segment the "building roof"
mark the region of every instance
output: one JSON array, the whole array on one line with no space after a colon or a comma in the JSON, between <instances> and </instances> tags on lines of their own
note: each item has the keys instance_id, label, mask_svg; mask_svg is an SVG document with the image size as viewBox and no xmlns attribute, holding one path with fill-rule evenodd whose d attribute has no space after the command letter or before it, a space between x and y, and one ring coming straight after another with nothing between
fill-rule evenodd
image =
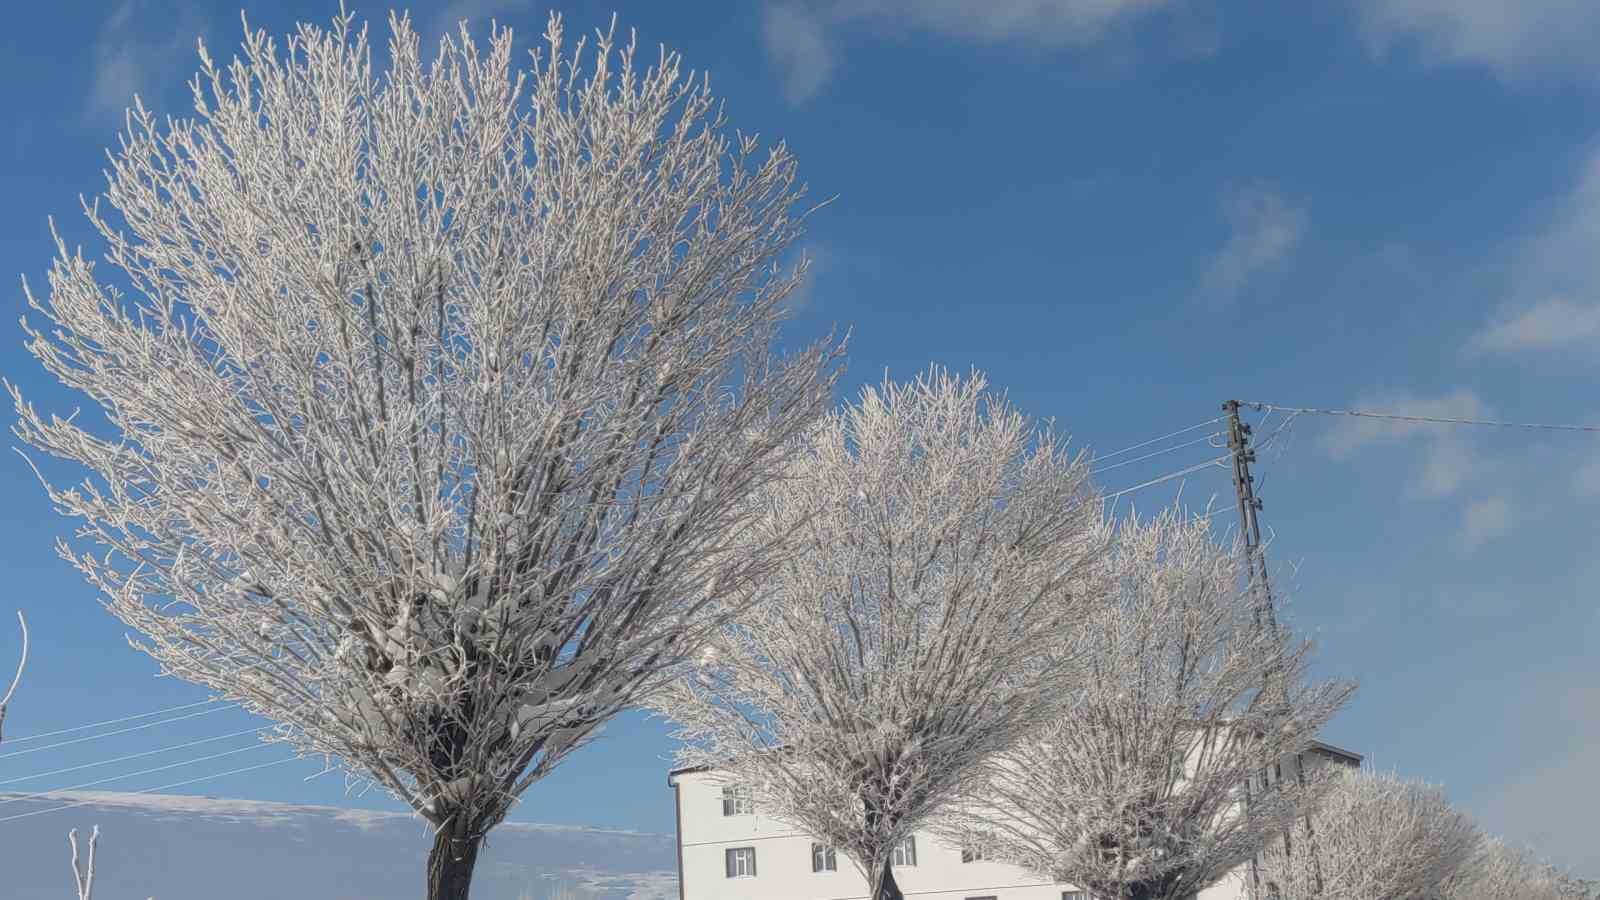
<instances>
[{"instance_id":1,"label":"building roof","mask_svg":"<svg viewBox=\"0 0 1600 900\"><path fill-rule=\"evenodd\" d=\"M1362 754L1321 741L1313 740L1308 744L1308 749L1343 758L1353 761L1358 765L1365 760ZM672 768L667 775L667 783L672 786L674 778L681 775L711 771L715 767L705 764Z\"/></svg>"},{"instance_id":2,"label":"building roof","mask_svg":"<svg viewBox=\"0 0 1600 900\"><path fill-rule=\"evenodd\" d=\"M669 770L667 777L667 782L669 786L673 785L674 779L679 775L710 771L712 767L708 765L698 765L694 766L679 767Z\"/></svg>"},{"instance_id":3,"label":"building roof","mask_svg":"<svg viewBox=\"0 0 1600 900\"><path fill-rule=\"evenodd\" d=\"M1320 741L1312 741L1308 747L1313 750L1319 750L1332 755L1341 756L1352 760L1359 764L1364 760L1364 755Z\"/></svg>"}]
</instances>

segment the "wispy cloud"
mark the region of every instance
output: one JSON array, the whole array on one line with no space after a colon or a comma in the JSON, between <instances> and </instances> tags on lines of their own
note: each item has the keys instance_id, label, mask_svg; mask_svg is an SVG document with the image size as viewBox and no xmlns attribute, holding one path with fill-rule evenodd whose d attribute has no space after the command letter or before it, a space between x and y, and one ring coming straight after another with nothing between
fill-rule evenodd
<instances>
[{"instance_id":1,"label":"wispy cloud","mask_svg":"<svg viewBox=\"0 0 1600 900\"><path fill-rule=\"evenodd\" d=\"M1494 352L1553 351L1594 346L1600 335L1600 255L1595 248L1600 245L1600 150L1588 157L1571 190L1558 204L1548 223L1514 251L1507 286L1507 306L1498 317L1470 341L1470 349Z\"/></svg>"},{"instance_id":2,"label":"wispy cloud","mask_svg":"<svg viewBox=\"0 0 1600 900\"><path fill-rule=\"evenodd\" d=\"M762 37L771 61L782 79L785 96L791 103L798 104L816 95L832 74L834 67L834 54L821 21L794 4L768 6L763 18Z\"/></svg>"},{"instance_id":3,"label":"wispy cloud","mask_svg":"<svg viewBox=\"0 0 1600 900\"><path fill-rule=\"evenodd\" d=\"M446 35L456 39L461 23L464 19L475 41L487 33L491 20L500 27L511 26L519 40L542 34L546 22L543 9L536 7L532 0L451 0L437 9L431 17L420 21L413 19L413 26L418 33L421 57L425 62L431 60L441 38Z\"/></svg>"},{"instance_id":4,"label":"wispy cloud","mask_svg":"<svg viewBox=\"0 0 1600 900\"><path fill-rule=\"evenodd\" d=\"M1055 0L989 0L983 4L962 0L777 0L766 7L762 22L763 41L791 102L800 103L818 94L835 70L836 56L831 39L838 29L857 26L895 35L918 32L964 42L987 44L1006 43L1051 48L1089 45L1157 11L1178 6L1177 0L1082 0L1066 3ZM1207 34L1208 44L1214 44L1215 36Z\"/></svg>"},{"instance_id":5,"label":"wispy cloud","mask_svg":"<svg viewBox=\"0 0 1600 900\"><path fill-rule=\"evenodd\" d=\"M1347 459L1357 451L1375 444L1392 443L1423 433L1438 434L1438 429L1425 423L1362 417L1341 418L1324 439L1324 447L1334 459ZM1483 414L1483 404L1472 391L1459 390L1447 395L1427 398L1404 392L1393 392L1368 396L1356 404L1361 409L1376 412L1390 412L1432 417L1473 418Z\"/></svg>"},{"instance_id":6,"label":"wispy cloud","mask_svg":"<svg viewBox=\"0 0 1600 900\"><path fill-rule=\"evenodd\" d=\"M1558 296L1526 306L1488 327L1474 339L1475 346L1489 351L1506 352L1560 349L1592 345L1600 336L1600 299L1584 302Z\"/></svg>"},{"instance_id":7,"label":"wispy cloud","mask_svg":"<svg viewBox=\"0 0 1600 900\"><path fill-rule=\"evenodd\" d=\"M1600 5L1586 0L1358 0L1357 11L1364 31L1373 48L1381 52L1406 43L1414 44L1428 62L1483 65L1507 79L1522 79L1544 75L1578 76L1585 78L1600 76L1600 58L1593 50L1600 37Z\"/></svg>"},{"instance_id":8,"label":"wispy cloud","mask_svg":"<svg viewBox=\"0 0 1600 900\"><path fill-rule=\"evenodd\" d=\"M1325 450L1336 459L1347 459L1367 447L1386 444L1417 443L1422 447L1421 460L1408 478L1407 495L1419 499L1441 499L1456 494L1474 471L1482 467L1483 461L1459 430L1434 424L1363 417L1352 417L1340 421L1325 437ZM1427 417L1460 418L1481 418L1486 416L1485 406L1472 391L1459 390L1446 395L1427 397L1401 392L1371 396L1358 401L1357 408L1378 412L1388 412Z\"/></svg>"},{"instance_id":9,"label":"wispy cloud","mask_svg":"<svg viewBox=\"0 0 1600 900\"><path fill-rule=\"evenodd\" d=\"M1236 298L1254 277L1280 264L1298 245L1307 227L1307 218L1304 212L1290 203L1276 190L1261 183L1231 188L1223 194L1222 213L1228 225L1230 235L1211 261L1202 278L1201 289L1204 295L1216 301L1227 302Z\"/></svg>"},{"instance_id":10,"label":"wispy cloud","mask_svg":"<svg viewBox=\"0 0 1600 900\"><path fill-rule=\"evenodd\" d=\"M134 94L139 94L149 107L155 97L177 92L198 64L196 45L208 21L189 5L175 6L155 0L123 0L99 26L90 48L91 69L89 87L83 110L84 119L93 125L121 124L125 110L133 105Z\"/></svg>"},{"instance_id":11,"label":"wispy cloud","mask_svg":"<svg viewBox=\"0 0 1600 900\"><path fill-rule=\"evenodd\" d=\"M1514 507L1506 497L1494 496L1471 501L1464 509L1458 538L1464 549L1472 550L1509 532L1514 522Z\"/></svg>"},{"instance_id":12,"label":"wispy cloud","mask_svg":"<svg viewBox=\"0 0 1600 900\"><path fill-rule=\"evenodd\" d=\"M1500 494L1483 495L1472 492L1475 485L1494 484L1504 473L1504 463L1483 452L1464 429L1447 425L1360 417L1341 420L1324 438L1324 450L1335 459L1348 459L1367 449L1380 446L1409 446L1416 456L1405 478L1404 496L1414 501L1440 501L1458 498L1457 543L1465 550L1474 550L1507 533L1515 523L1516 507ZM1472 391L1460 390L1433 397L1398 392L1366 397L1356 404L1359 409L1429 417L1458 418L1487 418L1491 413Z\"/></svg>"}]
</instances>

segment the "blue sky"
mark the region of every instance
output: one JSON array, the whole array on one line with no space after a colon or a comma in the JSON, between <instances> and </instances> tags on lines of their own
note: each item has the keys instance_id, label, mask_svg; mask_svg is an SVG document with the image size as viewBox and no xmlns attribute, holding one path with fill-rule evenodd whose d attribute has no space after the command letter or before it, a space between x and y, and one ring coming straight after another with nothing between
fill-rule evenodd
<instances>
[{"instance_id":1,"label":"blue sky","mask_svg":"<svg viewBox=\"0 0 1600 900\"><path fill-rule=\"evenodd\" d=\"M645 45L665 43L709 73L737 128L790 142L816 195L838 198L815 218L807 245L816 265L790 332L797 343L837 323L854 328L846 389L935 363L982 369L1022 407L1103 454L1215 417L1222 399L1560 423L1600 423L1600 253L1600 6L1568 0L1358 0L1312 4L1186 0L862 0L852 3L631 3L617 11ZM1326 735L1388 769L1440 782L1487 827L1600 877L1600 846L1592 839L1600 741L1599 456L1594 433L1393 425L1305 415L1262 457L1258 477L1292 619L1318 636L1321 672L1360 678L1363 689ZM144 0L105 4L65 0L14 11L0 40L0 192L0 272L14 279L0 303L22 315L21 275L40 286L52 252L45 217L55 214L69 242L89 239L76 196L100 189L103 154L135 89L158 111L184 114L197 34L224 59L241 35L237 7ZM6 725L15 738L203 699L201 690L166 678L122 641L123 630L51 548L55 519L23 459L0 458L0 563L8 606L26 608L34 631L34 662ZM670 831L673 817L664 777L671 745L661 724L630 716L526 797L516 819ZM0 782L250 728L249 718L228 711L9 759L44 740L0 749ZM226 796L393 807L377 794L345 798L343 782L307 761L197 783L183 790ZM546 6L512 0L413 5L414 18L435 34L458 16L512 23L526 42L542 29ZM50 387L13 324L0 331L0 371L44 409L66 413L77 401ZM252 746L247 736L0 788L45 790ZM277 759L283 749L263 747L104 785L131 791ZM1104 473L1103 486L1116 491L1210 458L1203 443ZM251 24L282 35L297 20L327 21L335 4L290 2L249 5ZM1185 503L1231 495L1224 469L1199 470L1183 483ZM562 4L574 28L605 25L611 5ZM1147 509L1173 500L1178 481L1123 497ZM9 665L17 639L0 628L0 665ZM384 7L354 8L381 21Z\"/></svg>"}]
</instances>

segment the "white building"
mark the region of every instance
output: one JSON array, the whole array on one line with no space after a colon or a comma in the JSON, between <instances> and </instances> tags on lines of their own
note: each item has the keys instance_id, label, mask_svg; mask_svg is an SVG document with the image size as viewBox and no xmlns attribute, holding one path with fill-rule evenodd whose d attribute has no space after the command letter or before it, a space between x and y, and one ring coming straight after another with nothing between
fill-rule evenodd
<instances>
[{"instance_id":1,"label":"white building","mask_svg":"<svg viewBox=\"0 0 1600 900\"><path fill-rule=\"evenodd\" d=\"M851 862L788 824L764 815L746 793L703 767L669 772L668 783L675 790L680 900L865 900L869 887ZM905 896L919 900L1089 900L1088 896L1071 885L1048 882L1015 866L970 857L932 834L919 832L895 856L895 878ZM1326 762L1359 767L1361 755L1317 742L1303 758L1308 766ZM1197 900L1242 900L1248 871L1243 869L1200 894ZM1272 780L1290 775L1281 764L1265 776Z\"/></svg>"}]
</instances>

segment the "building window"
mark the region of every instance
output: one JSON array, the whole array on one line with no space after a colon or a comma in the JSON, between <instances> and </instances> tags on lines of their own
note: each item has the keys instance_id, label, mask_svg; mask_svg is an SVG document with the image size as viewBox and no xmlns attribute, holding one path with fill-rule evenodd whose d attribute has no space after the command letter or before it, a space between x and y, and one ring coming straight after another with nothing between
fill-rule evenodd
<instances>
[{"instance_id":1,"label":"building window","mask_svg":"<svg viewBox=\"0 0 1600 900\"><path fill-rule=\"evenodd\" d=\"M753 801L750 789L747 785L728 785L722 789L722 815L727 816L753 813Z\"/></svg>"},{"instance_id":2,"label":"building window","mask_svg":"<svg viewBox=\"0 0 1600 900\"><path fill-rule=\"evenodd\" d=\"M996 896L990 895L986 896L978 897L969 897L963 899L965 900L997 900Z\"/></svg>"},{"instance_id":3,"label":"building window","mask_svg":"<svg viewBox=\"0 0 1600 900\"><path fill-rule=\"evenodd\" d=\"M725 851L726 877L730 878L743 877L753 877L757 874L756 869L756 851L752 846L742 848L730 848Z\"/></svg>"},{"instance_id":4,"label":"building window","mask_svg":"<svg viewBox=\"0 0 1600 900\"><path fill-rule=\"evenodd\" d=\"M1087 895L1081 891L1063 891L1061 895L1061 900L1087 900Z\"/></svg>"},{"instance_id":5,"label":"building window","mask_svg":"<svg viewBox=\"0 0 1600 900\"><path fill-rule=\"evenodd\" d=\"M977 861L981 861L985 859L984 852L980 849L963 849L961 853L961 859L963 863L969 863Z\"/></svg>"},{"instance_id":6,"label":"building window","mask_svg":"<svg viewBox=\"0 0 1600 900\"><path fill-rule=\"evenodd\" d=\"M893 866L916 866L917 864L914 836L908 836L893 848L891 861Z\"/></svg>"},{"instance_id":7,"label":"building window","mask_svg":"<svg viewBox=\"0 0 1600 900\"><path fill-rule=\"evenodd\" d=\"M815 841L812 845L812 872L837 871L836 850Z\"/></svg>"}]
</instances>

